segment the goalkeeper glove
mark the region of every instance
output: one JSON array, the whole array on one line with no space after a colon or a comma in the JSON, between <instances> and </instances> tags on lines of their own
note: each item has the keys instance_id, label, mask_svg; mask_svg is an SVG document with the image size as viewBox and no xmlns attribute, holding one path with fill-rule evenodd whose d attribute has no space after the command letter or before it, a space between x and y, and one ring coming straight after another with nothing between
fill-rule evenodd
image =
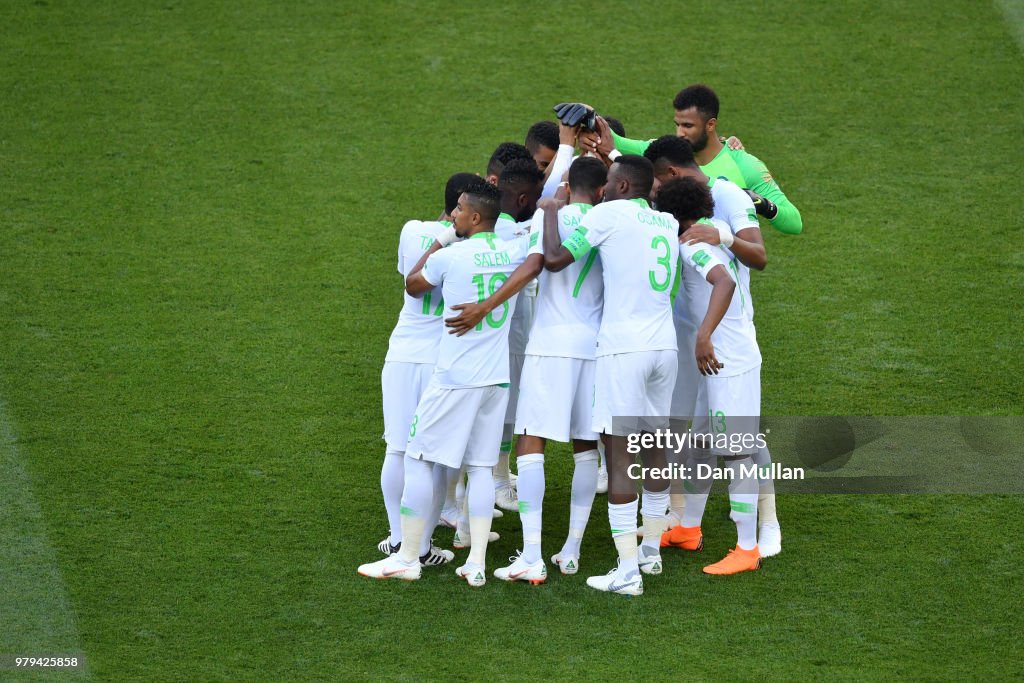
<instances>
[{"instance_id":1,"label":"goalkeeper glove","mask_svg":"<svg viewBox=\"0 0 1024 683\"><path fill-rule=\"evenodd\" d=\"M553 108L558 118L564 125L572 127L579 125L588 130L596 130L596 112L591 108L581 103L560 103Z\"/></svg>"},{"instance_id":2,"label":"goalkeeper glove","mask_svg":"<svg viewBox=\"0 0 1024 683\"><path fill-rule=\"evenodd\" d=\"M753 202L756 213L770 220L775 218L778 213L778 206L766 198L748 189L745 189L746 194L750 197Z\"/></svg>"}]
</instances>

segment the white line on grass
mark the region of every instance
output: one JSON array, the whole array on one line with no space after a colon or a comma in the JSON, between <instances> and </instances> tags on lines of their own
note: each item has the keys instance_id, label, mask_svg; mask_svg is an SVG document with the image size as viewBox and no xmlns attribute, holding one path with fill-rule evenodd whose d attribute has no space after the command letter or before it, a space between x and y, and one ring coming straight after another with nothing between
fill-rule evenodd
<instances>
[{"instance_id":1,"label":"white line on grass","mask_svg":"<svg viewBox=\"0 0 1024 683\"><path fill-rule=\"evenodd\" d=\"M1017 42L1018 48L1024 51L1024 0L995 0L995 3L1001 11L1005 21L1008 25L1010 32Z\"/></svg>"},{"instance_id":2,"label":"white line on grass","mask_svg":"<svg viewBox=\"0 0 1024 683\"><path fill-rule=\"evenodd\" d=\"M79 634L55 552L48 538L41 509L34 494L30 476L24 466L5 402L0 398L0 584L0 657L6 660L13 656L32 656L83 655ZM61 680L92 680L86 665L60 672ZM8 676L16 675L9 661L3 661L0 679L9 680Z\"/></svg>"}]
</instances>

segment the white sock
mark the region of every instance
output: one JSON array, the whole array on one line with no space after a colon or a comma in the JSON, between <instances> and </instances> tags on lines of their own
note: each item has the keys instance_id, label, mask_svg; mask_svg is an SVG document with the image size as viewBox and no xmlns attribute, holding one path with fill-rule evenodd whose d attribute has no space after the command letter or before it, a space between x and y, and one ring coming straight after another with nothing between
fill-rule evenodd
<instances>
[{"instance_id":1,"label":"white sock","mask_svg":"<svg viewBox=\"0 0 1024 683\"><path fill-rule=\"evenodd\" d=\"M758 499L758 514L761 524L778 524L774 486L774 482L770 475L770 471L772 462L769 450L765 447L760 449L753 457L753 461L758 467L759 494Z\"/></svg>"},{"instance_id":2,"label":"white sock","mask_svg":"<svg viewBox=\"0 0 1024 683\"><path fill-rule=\"evenodd\" d=\"M678 477L673 477L670 484L669 509L671 515L678 519L682 518L685 507L685 491L682 478ZM668 454L668 461L670 464L674 463L681 466L686 465L690 460L689 448L684 446L682 450L678 453L670 450Z\"/></svg>"},{"instance_id":3,"label":"white sock","mask_svg":"<svg viewBox=\"0 0 1024 683\"><path fill-rule=\"evenodd\" d=\"M493 473L494 485L495 489L510 485L509 480L510 469L509 468L509 462L512 444L514 425L510 425L506 424L503 429L502 440L500 444L498 459L498 463L494 466Z\"/></svg>"},{"instance_id":4,"label":"white sock","mask_svg":"<svg viewBox=\"0 0 1024 683\"><path fill-rule=\"evenodd\" d=\"M701 526L703 516L713 481L710 477L697 479L697 465L703 464L715 466L715 459L708 451L701 449L693 449L690 454L689 463L689 478L683 482L686 502L680 522L681 526L689 528Z\"/></svg>"},{"instance_id":5,"label":"white sock","mask_svg":"<svg viewBox=\"0 0 1024 683\"><path fill-rule=\"evenodd\" d=\"M757 544L757 509L758 487L756 477L740 478L741 467L749 467L752 462L750 456L727 461L727 466L732 473L729 485L729 494L731 511L730 516L737 526L738 544L739 549L748 550L753 549Z\"/></svg>"},{"instance_id":6,"label":"white sock","mask_svg":"<svg viewBox=\"0 0 1024 683\"><path fill-rule=\"evenodd\" d=\"M453 511L458 509L458 487L461 481L461 477L462 473L460 469L446 467L445 470L447 474L446 488L444 501L442 507L442 511Z\"/></svg>"},{"instance_id":7,"label":"white sock","mask_svg":"<svg viewBox=\"0 0 1024 683\"><path fill-rule=\"evenodd\" d=\"M469 505L468 496L464 496L458 519L456 532L464 541L470 539L470 528Z\"/></svg>"},{"instance_id":8,"label":"white sock","mask_svg":"<svg viewBox=\"0 0 1024 683\"><path fill-rule=\"evenodd\" d=\"M390 529L389 534L389 542L393 545L398 545L402 540L400 508L404 481L404 452L389 448L386 451L381 471L381 488Z\"/></svg>"},{"instance_id":9,"label":"white sock","mask_svg":"<svg viewBox=\"0 0 1024 683\"><path fill-rule=\"evenodd\" d=\"M479 466L467 466L467 495L469 518L470 538L471 544L468 563L481 567L485 567L486 548L488 543L495 499L491 468Z\"/></svg>"},{"instance_id":10,"label":"white sock","mask_svg":"<svg viewBox=\"0 0 1024 683\"><path fill-rule=\"evenodd\" d=\"M420 557L429 552L431 544L431 536L439 521L447 486L449 467L435 463L432 470L432 504L429 512L425 519L427 532L423 534L419 549Z\"/></svg>"},{"instance_id":11,"label":"white sock","mask_svg":"<svg viewBox=\"0 0 1024 683\"><path fill-rule=\"evenodd\" d=\"M519 512L523 530L523 560L532 564L541 559L542 514L543 499L545 490L544 457L542 453L524 454L517 458L517 468L519 473L518 490Z\"/></svg>"},{"instance_id":12,"label":"white sock","mask_svg":"<svg viewBox=\"0 0 1024 683\"><path fill-rule=\"evenodd\" d=\"M455 479L455 508L461 511L465 497L465 493L466 489L465 484L465 468L460 468Z\"/></svg>"},{"instance_id":13,"label":"white sock","mask_svg":"<svg viewBox=\"0 0 1024 683\"><path fill-rule=\"evenodd\" d=\"M660 554L660 547L661 535L665 529L666 512L669 498L669 492L667 488L662 491L649 491L644 487L642 494L642 504L641 513L643 521L644 535L641 552L646 556Z\"/></svg>"},{"instance_id":14,"label":"white sock","mask_svg":"<svg viewBox=\"0 0 1024 683\"><path fill-rule=\"evenodd\" d=\"M634 498L633 502L622 504L608 504L608 515L614 542L619 554L619 561L618 570L622 576L627 576L632 572L638 572L636 535L638 500Z\"/></svg>"},{"instance_id":15,"label":"white sock","mask_svg":"<svg viewBox=\"0 0 1024 683\"><path fill-rule=\"evenodd\" d=\"M399 555L402 560L409 563L418 560L424 535L429 543L429 535L427 531L427 518L433 506L433 463L406 456L405 461L405 484L401 501L401 524L403 540Z\"/></svg>"},{"instance_id":16,"label":"white sock","mask_svg":"<svg viewBox=\"0 0 1024 683\"><path fill-rule=\"evenodd\" d=\"M594 449L574 454L575 464L571 487L569 530L568 536L560 553L563 556L579 557L581 543L589 518L596 493L599 455L597 449Z\"/></svg>"}]
</instances>

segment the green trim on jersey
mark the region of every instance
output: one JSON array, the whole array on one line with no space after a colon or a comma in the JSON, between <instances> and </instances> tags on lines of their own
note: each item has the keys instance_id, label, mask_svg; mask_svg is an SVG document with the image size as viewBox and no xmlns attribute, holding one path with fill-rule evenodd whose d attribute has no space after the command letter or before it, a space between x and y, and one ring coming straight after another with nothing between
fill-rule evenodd
<instances>
[{"instance_id":1,"label":"green trim on jersey","mask_svg":"<svg viewBox=\"0 0 1024 683\"><path fill-rule=\"evenodd\" d=\"M640 197L636 197L628 200L637 204L645 208L650 208L650 205L647 199Z\"/></svg>"},{"instance_id":2,"label":"green trim on jersey","mask_svg":"<svg viewBox=\"0 0 1024 683\"><path fill-rule=\"evenodd\" d=\"M579 202L575 202L569 205L574 206L579 208L581 215L585 215L594 205L586 203Z\"/></svg>"},{"instance_id":3,"label":"green trim on jersey","mask_svg":"<svg viewBox=\"0 0 1024 683\"><path fill-rule=\"evenodd\" d=\"M592 249L589 253L586 261L577 280L572 294L573 298L578 298L581 288L597 257L599 252L596 249Z\"/></svg>"},{"instance_id":4,"label":"green trim on jersey","mask_svg":"<svg viewBox=\"0 0 1024 683\"><path fill-rule=\"evenodd\" d=\"M472 239L481 238L486 239L488 243L491 250L496 250L497 246L495 242L497 238L497 234L493 232L483 231L474 234L468 239Z\"/></svg>"},{"instance_id":5,"label":"green trim on jersey","mask_svg":"<svg viewBox=\"0 0 1024 683\"><path fill-rule=\"evenodd\" d=\"M450 221L448 221L442 220L438 222L446 227L450 227L454 224Z\"/></svg>"},{"instance_id":6,"label":"green trim on jersey","mask_svg":"<svg viewBox=\"0 0 1024 683\"><path fill-rule=\"evenodd\" d=\"M504 219L510 222L516 223L518 221L510 215L502 211L499 215L498 220Z\"/></svg>"}]
</instances>

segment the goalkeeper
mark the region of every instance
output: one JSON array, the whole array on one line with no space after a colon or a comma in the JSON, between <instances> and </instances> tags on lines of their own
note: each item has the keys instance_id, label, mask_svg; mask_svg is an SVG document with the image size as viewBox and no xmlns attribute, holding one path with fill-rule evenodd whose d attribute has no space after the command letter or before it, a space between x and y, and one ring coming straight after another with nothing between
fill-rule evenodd
<instances>
[{"instance_id":1,"label":"goalkeeper","mask_svg":"<svg viewBox=\"0 0 1024 683\"><path fill-rule=\"evenodd\" d=\"M785 234L799 234L804 229L800 212L787 198L762 161L741 149L732 149L719 138L717 128L719 101L713 90L705 85L691 85L680 91L673 102L677 135L689 141L702 171L712 178L723 177L744 188L753 200L757 214L767 219L774 228ZM629 139L614 133L600 117L595 117L594 130L580 132L579 143L583 152L595 152L606 158L613 158L621 154L642 154L651 141Z\"/></svg>"}]
</instances>

